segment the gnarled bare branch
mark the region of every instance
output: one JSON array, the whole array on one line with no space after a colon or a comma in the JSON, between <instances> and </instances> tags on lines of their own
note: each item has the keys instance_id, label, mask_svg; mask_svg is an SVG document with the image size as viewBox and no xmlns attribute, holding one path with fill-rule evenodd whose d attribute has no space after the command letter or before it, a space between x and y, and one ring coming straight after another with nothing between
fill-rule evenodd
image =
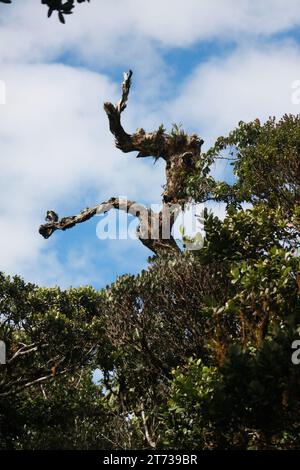
<instances>
[{"instance_id":1,"label":"gnarled bare branch","mask_svg":"<svg viewBox=\"0 0 300 470\"><path fill-rule=\"evenodd\" d=\"M166 183L163 198L164 202L174 204L179 203L183 205L189 200L186 190L186 179L197 172L197 162L199 161L201 153L201 148L204 142L195 134L189 136L179 127L174 125L171 133L166 133L164 127L160 126L158 130L150 133L141 128L137 130L134 134L127 133L122 126L121 121L121 113L126 109L131 84L132 70L125 74L122 86L122 95L120 100L116 106L108 102L104 103L104 109L108 117L110 130L115 137L115 141L116 147L126 153L134 151L138 152L137 158L151 156L157 158L163 158L166 162Z\"/></svg>"},{"instance_id":2,"label":"gnarled bare branch","mask_svg":"<svg viewBox=\"0 0 300 470\"><path fill-rule=\"evenodd\" d=\"M118 103L115 105L109 102L104 103L104 109L108 117L110 130L115 137L116 146L125 153L135 151L139 152L139 157L153 156L165 158L164 140L163 138L164 130L162 126L157 132L146 134L143 129L139 129L135 134L131 135L126 132L122 126L121 121L121 114L126 108L131 85L132 70L130 70L124 74L124 79L122 85L122 96Z\"/></svg>"},{"instance_id":3,"label":"gnarled bare branch","mask_svg":"<svg viewBox=\"0 0 300 470\"><path fill-rule=\"evenodd\" d=\"M101 215L113 209L121 210L138 218L139 222L137 230L137 235L140 241L148 248L152 251L157 254L163 251L180 251L171 233L171 231L179 211L179 207L173 207L168 205L164 205L162 210L158 213L153 212L151 209L141 204L122 198L112 198L91 208L87 208L83 210L77 215L65 217L57 221L52 221L40 226L39 232L43 237L47 239L57 230L66 230L71 228L90 219L96 215Z\"/></svg>"},{"instance_id":4,"label":"gnarled bare branch","mask_svg":"<svg viewBox=\"0 0 300 470\"><path fill-rule=\"evenodd\" d=\"M116 106L116 108L120 114L124 111L127 105L128 98L130 90L131 84L132 71L130 69L129 71L124 73L122 85L122 96L120 100Z\"/></svg>"},{"instance_id":5,"label":"gnarled bare branch","mask_svg":"<svg viewBox=\"0 0 300 470\"><path fill-rule=\"evenodd\" d=\"M92 218L97 214L101 214L108 211L112 208L125 211L139 218L139 225L137 231L137 235L141 242L156 254L168 252L178 252L179 249L171 233L176 216L179 212L178 206L183 207L189 200L186 187L187 178L197 172L197 163L200 159L202 140L195 134L190 136L183 132L181 128L174 125L170 134L166 133L164 127L160 126L156 132L146 133L144 129L139 129L132 135L126 132L121 123L121 114L126 108L131 86L132 72L131 70L124 75L121 98L116 105L106 101L104 108L108 117L110 130L115 137L116 146L124 152L138 151L137 157L144 157L151 156L157 158L163 158L166 162L166 183L163 195L163 209L158 214L140 204L118 198L112 198L92 208L88 208L82 211L78 215L70 216L57 220L57 214L52 210L47 212L47 223L40 226L39 232L46 240L57 230L67 230Z\"/></svg>"}]
</instances>

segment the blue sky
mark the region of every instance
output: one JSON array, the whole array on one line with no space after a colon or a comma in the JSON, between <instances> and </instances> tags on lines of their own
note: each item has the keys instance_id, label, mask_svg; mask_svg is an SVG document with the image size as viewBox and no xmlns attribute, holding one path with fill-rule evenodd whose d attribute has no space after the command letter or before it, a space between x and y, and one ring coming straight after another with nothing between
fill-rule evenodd
<instances>
[{"instance_id":1,"label":"blue sky","mask_svg":"<svg viewBox=\"0 0 300 470\"><path fill-rule=\"evenodd\" d=\"M151 160L136 160L134 154L124 155L115 148L102 107L104 100L118 100L122 73L130 68L134 70L133 85L128 107L123 116L124 125L130 132L141 126L152 131L163 122L168 130L173 122L182 123L186 131L199 133L208 148L215 138L235 127L239 120L267 119L270 114L279 117L286 112L299 113L299 106L292 103L292 84L300 78L300 18L299 1L292 0L185 0L92 0L90 4L80 4L64 26L53 18L46 19L47 11L35 0L15 0L12 5L0 5L0 79L6 83L6 104L0 105L0 193L0 269L9 274L19 274L29 281L48 286L58 285L63 287L91 284L98 288L106 285L123 273L136 273L147 266L147 257L152 254L136 240L99 240L96 235L97 218L65 233L57 233L46 242L38 235L38 228L48 209L53 208L62 216L72 214L114 196L124 196L146 204L159 203L164 181L164 165L160 162L155 166ZM220 166L213 170L222 179L229 172Z\"/></svg>"}]
</instances>

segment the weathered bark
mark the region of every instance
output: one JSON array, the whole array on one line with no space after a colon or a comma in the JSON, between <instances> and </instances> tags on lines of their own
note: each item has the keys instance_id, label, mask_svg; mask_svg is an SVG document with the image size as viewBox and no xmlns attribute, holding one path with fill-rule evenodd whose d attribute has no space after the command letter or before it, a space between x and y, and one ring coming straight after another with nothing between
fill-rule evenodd
<instances>
[{"instance_id":1,"label":"weathered bark","mask_svg":"<svg viewBox=\"0 0 300 470\"><path fill-rule=\"evenodd\" d=\"M110 130L115 137L115 141L116 147L126 153L134 151L138 152L137 158L146 157L163 158L166 162L166 181L165 190L163 194L163 201L167 203L184 205L189 199L186 190L186 180L188 176L192 176L197 170L197 163L201 157L201 148L204 142L195 134L190 136L186 134L179 128L175 126L170 134L166 133L163 125L155 132L148 133L143 129L139 129L132 135L127 133L122 126L121 121L121 114L126 108L131 85L132 70L124 74L124 80L122 84L122 97L116 106L109 102L104 104L104 109L108 117Z\"/></svg>"},{"instance_id":2,"label":"weathered bark","mask_svg":"<svg viewBox=\"0 0 300 470\"><path fill-rule=\"evenodd\" d=\"M157 254L164 252L178 252L179 249L171 233L178 211L177 207L173 208L167 205L164 206L161 212L155 213L143 205L126 199L116 198L112 198L107 201L90 208L83 210L77 215L65 217L57 221L52 221L40 226L39 233L46 239L50 237L56 230L60 230L64 231L73 227L78 224L85 222L96 215L104 214L113 209L122 210L138 218L139 222L137 230L137 235L140 241L148 248L152 251Z\"/></svg>"},{"instance_id":3,"label":"weathered bark","mask_svg":"<svg viewBox=\"0 0 300 470\"><path fill-rule=\"evenodd\" d=\"M39 232L44 238L48 238L57 230L66 230L88 220L97 214L102 214L113 208L124 211L138 217L140 223L137 230L138 237L143 244L156 254L172 252L178 252L179 248L171 234L172 228L180 207L182 208L189 200L186 188L187 177L191 176L197 172L197 163L200 159L203 141L196 135L187 136L180 128L174 126L170 134L166 133L163 125L155 132L148 133L143 129L138 129L134 134L130 134L125 131L121 123L121 114L126 108L131 85L132 70L124 74L124 79L122 85L122 96L116 105L106 101L104 108L108 118L110 131L114 135L116 147L126 153L136 151L138 158L145 157L163 158L166 163L166 183L162 197L163 208L160 212L156 213L142 205L118 198L112 198L107 201L92 208L88 208L82 211L78 215L65 217L60 220L50 220L39 228Z\"/></svg>"}]
</instances>

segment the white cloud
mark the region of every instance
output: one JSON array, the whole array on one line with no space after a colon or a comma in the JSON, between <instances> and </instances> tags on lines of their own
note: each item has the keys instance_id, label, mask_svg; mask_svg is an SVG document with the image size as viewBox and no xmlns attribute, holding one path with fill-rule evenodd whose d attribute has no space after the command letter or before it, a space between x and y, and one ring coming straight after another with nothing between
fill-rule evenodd
<instances>
[{"instance_id":1,"label":"white cloud","mask_svg":"<svg viewBox=\"0 0 300 470\"><path fill-rule=\"evenodd\" d=\"M227 58L213 59L199 66L194 72L182 85L178 98L170 104L169 110L171 117L198 131L209 144L218 136L235 128L240 120L248 121L257 118L264 121L270 116L280 117L285 113L298 113L300 108L292 102L293 83L300 75L299 63L300 59L300 50L297 45L290 43L281 45L275 44L259 48L241 48Z\"/></svg>"},{"instance_id":2,"label":"white cloud","mask_svg":"<svg viewBox=\"0 0 300 470\"><path fill-rule=\"evenodd\" d=\"M22 61L24 56L29 56L32 61L45 57L49 60L54 55L71 49L73 53L79 53L80 57L91 60L103 59L108 63L120 63L121 56L131 58L132 49L129 44L139 44L145 46L147 39L158 41L165 46L182 47L188 46L200 40L209 40L217 38L236 38L242 35L255 36L265 36L296 27L300 22L299 2L295 0L238 0L188 0L184 3L180 0L115 0L110 2L98 0L88 5L79 6L72 17L67 18L67 25L60 25L56 18L46 19L46 9L40 8L32 1L22 2L11 6L1 5L1 12L3 12L1 34L4 39L0 46L1 57L14 58ZM139 58L143 56L142 48L136 48Z\"/></svg>"},{"instance_id":3,"label":"white cloud","mask_svg":"<svg viewBox=\"0 0 300 470\"><path fill-rule=\"evenodd\" d=\"M271 116L279 118L286 113L296 114L300 112L300 105L293 104L293 84L300 76L300 49L298 45L290 42L281 44L277 43L259 48L239 48L228 57L217 59L212 59L197 67L190 77L182 84L178 97L168 107L169 115L168 119L177 122L183 122L185 127L200 134L205 141L204 150L208 149L215 141L218 136L225 135L236 127L241 120L248 121L258 118L263 122ZM213 173L215 177L221 180L232 171L229 162L219 161L213 165Z\"/></svg>"},{"instance_id":4,"label":"white cloud","mask_svg":"<svg viewBox=\"0 0 300 470\"><path fill-rule=\"evenodd\" d=\"M218 38L235 37L240 34L259 35L267 35L280 32L299 24L300 19L298 2L294 0L287 2L283 0L244 0L208 0L189 0L184 3L180 0L160 1L161 0L147 1L132 0L127 3L132 7L136 20L137 29L141 32L172 46L186 46L200 40L206 40ZM155 16L153 12L159 12Z\"/></svg>"},{"instance_id":5,"label":"white cloud","mask_svg":"<svg viewBox=\"0 0 300 470\"><path fill-rule=\"evenodd\" d=\"M0 269L10 273L21 273L28 279L48 284L75 285L96 280L99 273L95 266L92 244L81 252L80 241L68 247L64 261L60 255L62 236L44 242L36 231L47 208L55 208L62 216L113 195L126 195L130 198L155 202L159 200L163 179L163 164L153 165L117 151L114 147L102 106L104 99L117 100L120 88L105 76L111 70L124 70L132 66L136 72L128 110L124 114L124 122L129 130L142 126L150 130L161 123L182 122L184 126L197 131L208 141L232 128L242 119L267 118L269 114L297 113L299 108L291 103L292 83L299 78L300 49L292 43L274 43L264 47L262 38L297 26L300 22L299 2L278 0L189 0L184 3L180 0L127 0L99 1L79 6L72 17L67 17L67 25L61 25L56 18L46 19L46 10L34 1L15 2L10 6L0 4L0 80L6 81L6 104L0 106L0 146L1 150L0 195ZM203 62L182 85L179 76L174 77L174 85L169 82L168 67L161 55L171 48L187 48L197 41L216 40L234 40L239 46L230 56ZM108 253L120 270L135 260L131 243L104 243L101 252L106 258ZM166 89L170 95L176 86L178 97L167 103L160 100ZM135 253L148 255L142 246ZM58 65L63 61L71 62L74 66ZM101 266L106 276L110 269ZM73 242L80 232L74 232Z\"/></svg>"},{"instance_id":6,"label":"white cloud","mask_svg":"<svg viewBox=\"0 0 300 470\"><path fill-rule=\"evenodd\" d=\"M145 161L137 161L133 155L125 155L114 149L113 136L109 133L107 119L102 108L102 102L108 98L116 100L118 90L103 76L86 70L53 64L32 64L30 65L6 65L2 67L2 74L7 86L7 95L6 104L0 107L1 124L0 129L1 159L0 188L1 242L0 247L1 269L11 273L34 271L38 260L44 265L45 249L45 242L39 235L37 231L46 210L53 207L62 215L67 215L72 210L80 211L85 203L91 205L115 195L124 194L133 199L141 195L145 201L159 196L160 188L156 185L161 176L161 167L148 165ZM52 253L53 245L48 242L49 246L46 250L47 260L52 259L53 271L62 279L63 266L60 271ZM134 118L128 113L126 120L129 126ZM69 262L65 266L75 266ZM93 195L97 200L91 200Z\"/></svg>"}]
</instances>

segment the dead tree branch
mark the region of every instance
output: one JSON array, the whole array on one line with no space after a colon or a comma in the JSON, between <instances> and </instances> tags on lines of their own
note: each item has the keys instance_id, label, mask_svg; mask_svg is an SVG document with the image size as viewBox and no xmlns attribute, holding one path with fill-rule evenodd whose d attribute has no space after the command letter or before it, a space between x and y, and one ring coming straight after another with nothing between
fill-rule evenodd
<instances>
[{"instance_id":1,"label":"dead tree branch","mask_svg":"<svg viewBox=\"0 0 300 470\"><path fill-rule=\"evenodd\" d=\"M151 210L140 204L118 198L112 198L94 207L83 210L77 215L65 217L59 220L57 214L53 211L47 211L47 223L40 226L39 232L46 240L57 230L66 230L86 221L97 215L105 213L112 209L122 210L137 217L139 221L137 236L144 245L156 254L170 252L178 252L179 248L171 234L172 228L179 211L189 200L186 186L187 178L197 172L197 163L201 157L201 148L203 141L195 134L190 136L184 133L180 127L174 126L170 134L166 133L164 127L160 126L157 131L149 133L142 129L138 129L134 134L130 134L125 131L121 123L121 114L126 109L132 81L132 71L124 74L121 97L116 105L106 101L104 108L108 118L110 131L114 135L116 147L126 153L134 151L138 152L137 157L146 157L163 158L166 163L166 183L163 195L163 208L159 213L155 213Z\"/></svg>"},{"instance_id":2,"label":"dead tree branch","mask_svg":"<svg viewBox=\"0 0 300 470\"><path fill-rule=\"evenodd\" d=\"M143 128L139 129L133 134L127 133L122 126L121 121L121 114L126 108L131 85L132 70L124 74L124 80L122 84L122 95L120 101L115 105L109 102L104 103L104 109L108 117L110 130L114 136L116 147L126 153L135 151L138 152L137 158L146 157L163 158L166 162L166 184L163 199L164 203L179 204L184 205L188 200L188 196L186 190L186 181L188 176L192 176L197 170L197 163L201 157L201 148L204 142L195 134L188 136L179 126L174 126L170 134L166 133L164 127L160 126L158 130L148 134Z\"/></svg>"},{"instance_id":3,"label":"dead tree branch","mask_svg":"<svg viewBox=\"0 0 300 470\"><path fill-rule=\"evenodd\" d=\"M40 226L39 233L46 239L50 237L56 230L60 230L64 231L73 227L78 224L85 222L96 215L104 214L113 209L122 210L133 216L137 217L139 221L137 231L137 235L140 241L148 248L152 251L157 254L161 252L172 251L178 252L179 249L174 239L170 234L174 223L178 214L178 207L172 208L171 206L165 205L160 213L154 213L151 209L147 208L143 205L126 199L118 198L111 198L111 199L95 206L81 211L78 215L65 217L57 221L52 221Z\"/></svg>"}]
</instances>

